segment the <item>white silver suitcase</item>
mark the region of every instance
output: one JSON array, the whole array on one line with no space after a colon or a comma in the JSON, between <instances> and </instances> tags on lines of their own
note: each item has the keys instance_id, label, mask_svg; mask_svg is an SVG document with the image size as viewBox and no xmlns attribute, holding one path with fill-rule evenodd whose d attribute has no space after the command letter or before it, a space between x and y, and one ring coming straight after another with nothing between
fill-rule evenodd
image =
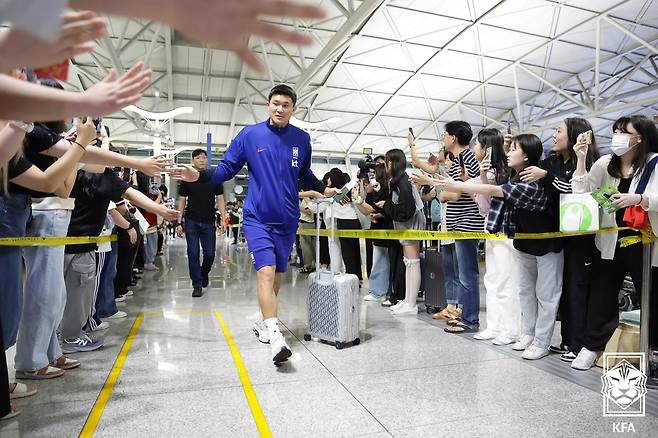
<instances>
[{"instance_id":1,"label":"white silver suitcase","mask_svg":"<svg viewBox=\"0 0 658 438\"><path fill-rule=\"evenodd\" d=\"M352 274L336 273L331 270L320 270L320 243L319 239L320 225L318 213L316 221L316 271L309 276L307 301L308 333L303 336L307 342L316 337L322 341L334 342L337 349L341 349L348 343L359 345L360 305L359 282L357 275ZM332 205L331 236L331 244L334 240L333 199L329 198Z\"/></svg>"}]
</instances>

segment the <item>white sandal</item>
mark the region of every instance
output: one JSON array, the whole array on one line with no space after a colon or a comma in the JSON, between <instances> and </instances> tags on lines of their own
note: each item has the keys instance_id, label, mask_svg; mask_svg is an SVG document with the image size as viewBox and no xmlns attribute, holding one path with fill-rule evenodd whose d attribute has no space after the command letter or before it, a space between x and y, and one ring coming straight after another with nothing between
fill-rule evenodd
<instances>
[{"instance_id":1,"label":"white sandal","mask_svg":"<svg viewBox=\"0 0 658 438\"><path fill-rule=\"evenodd\" d=\"M19 382L14 382L14 388L10 390L10 400L23 398L31 396L37 393L37 389L35 386L26 384Z\"/></svg>"}]
</instances>

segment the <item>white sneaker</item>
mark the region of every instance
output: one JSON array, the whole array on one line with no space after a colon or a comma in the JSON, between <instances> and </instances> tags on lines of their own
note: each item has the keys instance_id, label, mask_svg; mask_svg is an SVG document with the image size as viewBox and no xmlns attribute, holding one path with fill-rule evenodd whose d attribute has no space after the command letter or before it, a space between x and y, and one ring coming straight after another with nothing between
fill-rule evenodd
<instances>
[{"instance_id":1,"label":"white sneaker","mask_svg":"<svg viewBox=\"0 0 658 438\"><path fill-rule=\"evenodd\" d=\"M148 263L144 265L144 270L147 271L159 271L159 268L153 263Z\"/></svg>"},{"instance_id":2,"label":"white sneaker","mask_svg":"<svg viewBox=\"0 0 658 438\"><path fill-rule=\"evenodd\" d=\"M266 344L270 343L269 331L266 325L262 319L258 319L260 320L255 321L253 329L255 335L261 343L266 343Z\"/></svg>"},{"instance_id":3,"label":"white sneaker","mask_svg":"<svg viewBox=\"0 0 658 438\"><path fill-rule=\"evenodd\" d=\"M126 298L126 297L127 296L123 295L119 297L114 298L116 303L125 302Z\"/></svg>"},{"instance_id":4,"label":"white sneaker","mask_svg":"<svg viewBox=\"0 0 658 438\"><path fill-rule=\"evenodd\" d=\"M496 337L496 333L492 330L487 329L474 335L474 339L479 340L490 340L495 338Z\"/></svg>"},{"instance_id":5,"label":"white sneaker","mask_svg":"<svg viewBox=\"0 0 658 438\"><path fill-rule=\"evenodd\" d=\"M273 363L277 366L286 361L292 354L290 349L286 342L284 337L281 332L277 331L274 336L270 336L270 343L272 355L272 359Z\"/></svg>"},{"instance_id":6,"label":"white sneaker","mask_svg":"<svg viewBox=\"0 0 658 438\"><path fill-rule=\"evenodd\" d=\"M516 339L503 334L501 334L492 340L492 344L494 345L501 346L508 345L513 343L517 340Z\"/></svg>"},{"instance_id":7,"label":"white sneaker","mask_svg":"<svg viewBox=\"0 0 658 438\"><path fill-rule=\"evenodd\" d=\"M391 301L388 299L386 299L380 304L384 307L389 307L389 309L392 305Z\"/></svg>"},{"instance_id":8,"label":"white sneaker","mask_svg":"<svg viewBox=\"0 0 658 438\"><path fill-rule=\"evenodd\" d=\"M543 349L534 345L530 345L529 347L525 349L522 355L522 358L528 360L537 360L542 358L548 355L548 349Z\"/></svg>"},{"instance_id":9,"label":"white sneaker","mask_svg":"<svg viewBox=\"0 0 658 438\"><path fill-rule=\"evenodd\" d=\"M418 313L418 306L414 304L415 305L410 305L403 301L402 302L403 304L395 309L394 309L392 313L397 316L408 315L417 315Z\"/></svg>"},{"instance_id":10,"label":"white sneaker","mask_svg":"<svg viewBox=\"0 0 658 438\"><path fill-rule=\"evenodd\" d=\"M579 370L587 370L593 367L596 361L597 357L597 352L591 351L584 347L583 347L571 364L571 368Z\"/></svg>"},{"instance_id":11,"label":"white sneaker","mask_svg":"<svg viewBox=\"0 0 658 438\"><path fill-rule=\"evenodd\" d=\"M380 302L382 298L377 296L370 293L368 295L364 296L363 300L366 301L376 302Z\"/></svg>"},{"instance_id":12,"label":"white sneaker","mask_svg":"<svg viewBox=\"0 0 658 438\"><path fill-rule=\"evenodd\" d=\"M127 313L122 311L117 311L116 313L106 318L102 318L103 320L107 320L120 319L127 317Z\"/></svg>"},{"instance_id":13,"label":"white sneaker","mask_svg":"<svg viewBox=\"0 0 658 438\"><path fill-rule=\"evenodd\" d=\"M128 290L124 296L127 297L133 296L134 294L135 293L131 290Z\"/></svg>"},{"instance_id":14,"label":"white sneaker","mask_svg":"<svg viewBox=\"0 0 658 438\"><path fill-rule=\"evenodd\" d=\"M531 345L534 340L533 336L526 335L522 335L520 339L513 345L512 349L516 351L523 351Z\"/></svg>"},{"instance_id":15,"label":"white sneaker","mask_svg":"<svg viewBox=\"0 0 658 438\"><path fill-rule=\"evenodd\" d=\"M405 304L404 300L400 300L395 304L390 306L389 308L392 312L393 311L401 307Z\"/></svg>"}]
</instances>

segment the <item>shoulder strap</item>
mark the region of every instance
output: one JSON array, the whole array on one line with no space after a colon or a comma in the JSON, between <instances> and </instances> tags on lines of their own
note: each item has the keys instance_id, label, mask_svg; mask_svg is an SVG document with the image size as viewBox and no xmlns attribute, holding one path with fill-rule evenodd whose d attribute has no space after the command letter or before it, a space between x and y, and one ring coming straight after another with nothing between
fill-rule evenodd
<instances>
[{"instance_id":1,"label":"shoulder strap","mask_svg":"<svg viewBox=\"0 0 658 438\"><path fill-rule=\"evenodd\" d=\"M645 169L639 182L637 188L635 192L637 194L643 194L647 186L651 176L655 168L658 163L658 154L650 161Z\"/></svg>"}]
</instances>

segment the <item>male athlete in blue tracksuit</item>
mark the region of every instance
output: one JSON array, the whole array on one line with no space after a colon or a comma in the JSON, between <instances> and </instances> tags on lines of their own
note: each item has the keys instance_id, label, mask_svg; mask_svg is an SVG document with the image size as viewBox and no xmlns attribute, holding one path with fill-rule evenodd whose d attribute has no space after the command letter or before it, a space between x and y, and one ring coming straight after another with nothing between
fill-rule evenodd
<instances>
[{"instance_id":1,"label":"male athlete in blue tracksuit","mask_svg":"<svg viewBox=\"0 0 658 438\"><path fill-rule=\"evenodd\" d=\"M172 177L193 181L199 178L216 184L233 178L246 162L249 172L249 183L247 199L244 208L243 229L258 277L258 295L263 319L255 322L254 331L261 342L270 343L275 366L290 358L291 351L278 327L276 296L280 288L280 274L287 271L288 261L295 239L299 217L299 181L308 190L314 190L326 196L332 196L338 193L337 189L327 188L318 180L310 169L312 152L309 134L288 123L296 107L297 96L289 86L279 85L271 89L268 101L269 120L261 123L245 127L232 142L214 172L204 171L199 175L191 168L173 170Z\"/></svg>"}]
</instances>

